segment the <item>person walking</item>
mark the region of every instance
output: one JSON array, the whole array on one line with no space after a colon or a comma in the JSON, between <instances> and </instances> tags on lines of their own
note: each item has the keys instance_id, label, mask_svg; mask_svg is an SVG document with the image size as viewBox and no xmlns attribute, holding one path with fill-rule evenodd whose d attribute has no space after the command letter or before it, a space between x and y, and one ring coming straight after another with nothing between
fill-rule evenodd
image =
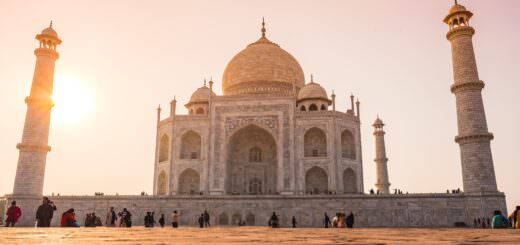
<instances>
[{"instance_id":1,"label":"person walking","mask_svg":"<svg viewBox=\"0 0 520 245\"><path fill-rule=\"evenodd\" d=\"M172 215L171 217L172 223L172 227L174 228L178 228L178 218L179 216L176 210L175 210Z\"/></svg>"},{"instance_id":2,"label":"person walking","mask_svg":"<svg viewBox=\"0 0 520 245\"><path fill-rule=\"evenodd\" d=\"M296 224L297 224L295 216L293 216L292 219L291 224L292 222L292 227L295 228L296 228Z\"/></svg>"},{"instance_id":3,"label":"person walking","mask_svg":"<svg viewBox=\"0 0 520 245\"><path fill-rule=\"evenodd\" d=\"M198 219L199 226L200 228L204 228L204 215L202 212L200 216Z\"/></svg>"},{"instance_id":4,"label":"person walking","mask_svg":"<svg viewBox=\"0 0 520 245\"><path fill-rule=\"evenodd\" d=\"M116 225L117 216L115 211L114 208L115 207L110 207L110 208L106 215L106 219L105 223L106 227L115 227Z\"/></svg>"},{"instance_id":5,"label":"person walking","mask_svg":"<svg viewBox=\"0 0 520 245\"><path fill-rule=\"evenodd\" d=\"M326 212L324 214L324 218L323 222L324 224L324 228L329 228L329 225L331 225L331 221L330 218Z\"/></svg>"},{"instance_id":6,"label":"person walking","mask_svg":"<svg viewBox=\"0 0 520 245\"><path fill-rule=\"evenodd\" d=\"M56 208L55 204L51 201L50 201L48 197L43 197L43 199L42 203L38 208L36 214L36 226L39 227L50 227L50 224L53 217L53 214L56 209Z\"/></svg>"},{"instance_id":7,"label":"person walking","mask_svg":"<svg viewBox=\"0 0 520 245\"><path fill-rule=\"evenodd\" d=\"M210 216L207 210L205 210L203 214L204 214L204 226L207 228L211 226L210 223Z\"/></svg>"},{"instance_id":8,"label":"person walking","mask_svg":"<svg viewBox=\"0 0 520 245\"><path fill-rule=\"evenodd\" d=\"M165 220L164 214L161 214L161 216L159 220L159 225L160 223L161 228L164 228Z\"/></svg>"},{"instance_id":9,"label":"person walking","mask_svg":"<svg viewBox=\"0 0 520 245\"><path fill-rule=\"evenodd\" d=\"M22 213L20 208L16 205L16 201L14 199L11 203L11 206L7 209L6 214L5 226L7 227L12 226L10 227L14 227L20 217L21 217Z\"/></svg>"}]
</instances>

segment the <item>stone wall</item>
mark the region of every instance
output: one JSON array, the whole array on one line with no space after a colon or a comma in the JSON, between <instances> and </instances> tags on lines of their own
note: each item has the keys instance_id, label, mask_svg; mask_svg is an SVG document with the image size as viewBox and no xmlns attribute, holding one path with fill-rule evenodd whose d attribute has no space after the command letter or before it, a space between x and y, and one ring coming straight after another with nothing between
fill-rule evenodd
<instances>
[{"instance_id":1,"label":"stone wall","mask_svg":"<svg viewBox=\"0 0 520 245\"><path fill-rule=\"evenodd\" d=\"M472 226L474 217L490 217L495 209L501 210L506 214L505 195L498 192L493 194L478 195L474 194L417 194L395 195L373 195L359 194L330 196L326 195L250 196L70 196L50 197L56 204L58 209L52 222L53 226L57 226L62 213L69 208L75 208L79 222L83 224L86 213L95 212L104 219L106 212L110 206L114 206L117 212L126 207L133 215L133 225L143 225L144 214L148 211L155 211L157 220L161 213L165 214L167 223L170 223L170 214L176 209L180 214L180 226L195 226L198 217L203 210L208 210L213 225L235 225L237 219L247 220L248 224L262 226L266 225L271 214L274 210L279 216L282 226L290 226L291 216L295 215L300 227L322 227L323 212L327 212L332 217L337 212L354 212L357 227L453 227L455 222L465 222ZM34 225L34 211L40 203L40 199L25 197L16 198L23 211L23 215L20 225L27 226ZM7 197L8 202L13 199L12 195Z\"/></svg>"}]
</instances>

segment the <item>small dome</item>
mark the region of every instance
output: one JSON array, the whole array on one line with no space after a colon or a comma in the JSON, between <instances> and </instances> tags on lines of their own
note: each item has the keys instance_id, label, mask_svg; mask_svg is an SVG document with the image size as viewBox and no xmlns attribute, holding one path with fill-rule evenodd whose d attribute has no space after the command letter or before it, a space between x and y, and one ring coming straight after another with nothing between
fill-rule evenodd
<instances>
[{"instance_id":1,"label":"small dome","mask_svg":"<svg viewBox=\"0 0 520 245\"><path fill-rule=\"evenodd\" d=\"M204 102L208 102L209 100L210 95L216 96L214 95L217 95L208 88L209 87L204 86L199 88L192 94L189 103Z\"/></svg>"},{"instance_id":2,"label":"small dome","mask_svg":"<svg viewBox=\"0 0 520 245\"><path fill-rule=\"evenodd\" d=\"M384 124L382 120L378 117L377 118L374 122L372 126L384 126Z\"/></svg>"},{"instance_id":3,"label":"small dome","mask_svg":"<svg viewBox=\"0 0 520 245\"><path fill-rule=\"evenodd\" d=\"M328 100L328 97L326 92L324 88L320 85L317 83L311 82L307 84L299 91L297 98L297 100L310 99L321 99Z\"/></svg>"},{"instance_id":4,"label":"small dome","mask_svg":"<svg viewBox=\"0 0 520 245\"><path fill-rule=\"evenodd\" d=\"M57 33L52 27L51 25L50 27L49 27L45 29L40 33L43 35L45 35L53 37L58 38L58 34Z\"/></svg>"},{"instance_id":5,"label":"small dome","mask_svg":"<svg viewBox=\"0 0 520 245\"><path fill-rule=\"evenodd\" d=\"M456 5L453 5L450 9L448 14L450 15L458 12L463 12L468 10L463 6L458 4L454 4Z\"/></svg>"}]
</instances>

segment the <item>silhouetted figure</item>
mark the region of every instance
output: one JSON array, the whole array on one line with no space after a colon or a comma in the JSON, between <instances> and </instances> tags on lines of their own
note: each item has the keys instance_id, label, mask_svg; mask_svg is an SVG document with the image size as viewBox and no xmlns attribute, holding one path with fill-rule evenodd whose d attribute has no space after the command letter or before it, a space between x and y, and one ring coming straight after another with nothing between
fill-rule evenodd
<instances>
[{"instance_id":1,"label":"silhouetted figure","mask_svg":"<svg viewBox=\"0 0 520 245\"><path fill-rule=\"evenodd\" d=\"M374 190L372 189L370 189L370 195L373 195L374 194Z\"/></svg>"},{"instance_id":2,"label":"silhouetted figure","mask_svg":"<svg viewBox=\"0 0 520 245\"><path fill-rule=\"evenodd\" d=\"M165 224L165 219L164 214L161 214L161 216L159 220L159 225L160 223L161 228L163 228Z\"/></svg>"},{"instance_id":3,"label":"silhouetted figure","mask_svg":"<svg viewBox=\"0 0 520 245\"><path fill-rule=\"evenodd\" d=\"M331 225L331 221L329 216L328 216L326 212L324 214L324 218L323 222L324 224L324 228L329 228L329 225ZM373 193L373 190L372 191Z\"/></svg>"},{"instance_id":4,"label":"silhouetted figure","mask_svg":"<svg viewBox=\"0 0 520 245\"><path fill-rule=\"evenodd\" d=\"M274 228L279 228L279 220L275 212L273 212L271 217L269 221L271 227Z\"/></svg>"},{"instance_id":5,"label":"silhouetted figure","mask_svg":"<svg viewBox=\"0 0 520 245\"><path fill-rule=\"evenodd\" d=\"M204 214L204 225L205 227L209 227L211 226L210 223L210 216L207 210L205 210L203 214Z\"/></svg>"},{"instance_id":6,"label":"silhouetted figure","mask_svg":"<svg viewBox=\"0 0 520 245\"><path fill-rule=\"evenodd\" d=\"M200 228L204 228L204 215L202 212L200 216L198 219L199 226Z\"/></svg>"},{"instance_id":7,"label":"silhouetted figure","mask_svg":"<svg viewBox=\"0 0 520 245\"><path fill-rule=\"evenodd\" d=\"M147 212L146 216L144 217L145 227L152 228L154 227L155 222L152 212Z\"/></svg>"},{"instance_id":8,"label":"silhouetted figure","mask_svg":"<svg viewBox=\"0 0 520 245\"><path fill-rule=\"evenodd\" d=\"M11 203L11 206L7 209L6 216L5 226L7 227L12 226L10 227L14 227L20 217L22 213L20 208L16 205L16 201L13 200Z\"/></svg>"},{"instance_id":9,"label":"silhouetted figure","mask_svg":"<svg viewBox=\"0 0 520 245\"><path fill-rule=\"evenodd\" d=\"M37 227L50 227L50 224L53 217L53 214L56 209L56 207L53 202L48 199L48 197L43 197L42 205L39 206L36 213L36 217Z\"/></svg>"},{"instance_id":10,"label":"silhouetted figure","mask_svg":"<svg viewBox=\"0 0 520 245\"><path fill-rule=\"evenodd\" d=\"M297 224L295 216L293 216L292 219L292 227L295 228L296 228L296 224Z\"/></svg>"},{"instance_id":11,"label":"silhouetted figure","mask_svg":"<svg viewBox=\"0 0 520 245\"><path fill-rule=\"evenodd\" d=\"M122 214L123 222L126 228L127 227L132 227L132 222L131 218L132 214L125 208L124 207Z\"/></svg>"},{"instance_id":12,"label":"silhouetted figure","mask_svg":"<svg viewBox=\"0 0 520 245\"><path fill-rule=\"evenodd\" d=\"M354 216L352 212L349 212L351 213L347 216L345 221L346 223L347 228L353 228L354 224Z\"/></svg>"}]
</instances>

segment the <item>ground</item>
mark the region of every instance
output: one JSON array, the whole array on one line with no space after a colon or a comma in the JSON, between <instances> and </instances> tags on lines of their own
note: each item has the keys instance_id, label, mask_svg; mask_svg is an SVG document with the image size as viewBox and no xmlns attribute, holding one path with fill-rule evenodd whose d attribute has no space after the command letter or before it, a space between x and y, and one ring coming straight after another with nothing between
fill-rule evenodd
<instances>
[{"instance_id":1,"label":"ground","mask_svg":"<svg viewBox=\"0 0 520 245\"><path fill-rule=\"evenodd\" d=\"M0 244L209 244L213 245L220 244L256 244L261 243L284 244L435 244L520 244L520 230L462 229L390 228L332 229L302 228L293 229L287 228L273 229L265 227L244 227L200 229L196 228L181 228L177 229L167 228L156 228L150 229L142 227L126 228L109 228L100 227L96 228L50 228L46 229L40 228L0 228Z\"/></svg>"}]
</instances>

